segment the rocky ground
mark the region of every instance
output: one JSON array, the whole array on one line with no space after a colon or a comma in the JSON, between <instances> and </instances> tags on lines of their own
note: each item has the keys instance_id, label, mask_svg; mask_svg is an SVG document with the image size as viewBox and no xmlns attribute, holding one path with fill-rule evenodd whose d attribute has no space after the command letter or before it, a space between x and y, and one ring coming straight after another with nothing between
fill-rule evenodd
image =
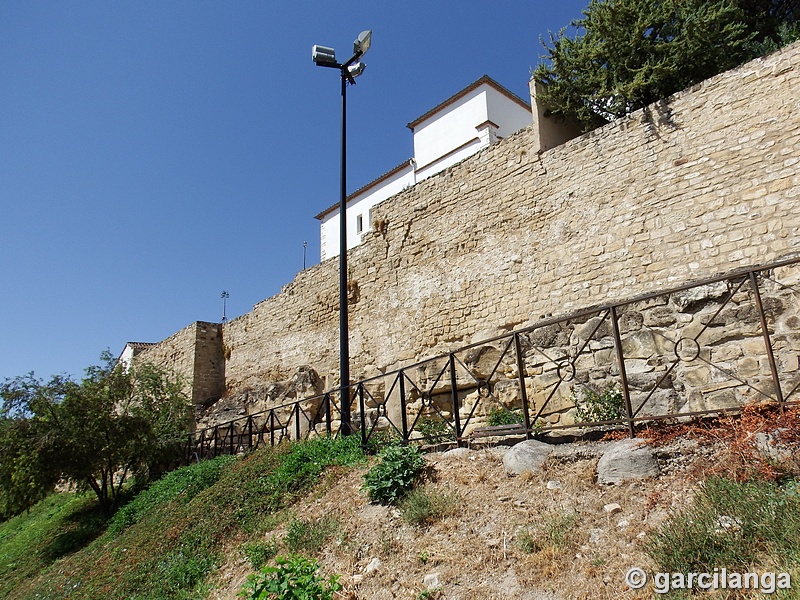
<instances>
[{"instance_id":1,"label":"rocky ground","mask_svg":"<svg viewBox=\"0 0 800 600\"><path fill-rule=\"evenodd\" d=\"M626 598L648 598L651 590L632 591L625 583L626 572L633 567L653 569L642 547L648 531L664 522L670 513L691 503L693 491L708 474L734 466L731 451L738 451L742 431L712 429L701 433L691 428L653 435L646 443L658 472L622 478L615 484L599 484L598 463L615 442L576 442L557 446L538 468L513 476L507 474L509 445L427 453L429 467L424 484L458 498L455 510L448 516L422 527L408 524L397 508L372 505L361 490L365 469L331 472L316 494L297 505L288 520L336 519L336 530L317 558L325 574L341 573L342 598L375 599L409 599L438 598L450 600L508 599L539 600ZM240 549L232 548L229 563L223 568L213 598L234 598L251 570ZM265 539L283 540L285 528L266 533ZM752 438L753 430L743 437Z\"/></svg>"}]
</instances>

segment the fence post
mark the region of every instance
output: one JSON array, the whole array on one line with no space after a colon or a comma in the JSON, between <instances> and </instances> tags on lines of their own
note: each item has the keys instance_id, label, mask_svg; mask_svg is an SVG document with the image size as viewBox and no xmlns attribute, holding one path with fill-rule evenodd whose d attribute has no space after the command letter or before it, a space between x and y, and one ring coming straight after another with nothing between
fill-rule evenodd
<instances>
[{"instance_id":1,"label":"fence post","mask_svg":"<svg viewBox=\"0 0 800 600\"><path fill-rule=\"evenodd\" d=\"M398 375L399 381L399 388L401 408L401 418L403 442L407 444L409 437L406 409L405 386L405 376L404 371L401 370Z\"/></svg>"},{"instance_id":2,"label":"fence post","mask_svg":"<svg viewBox=\"0 0 800 600\"><path fill-rule=\"evenodd\" d=\"M331 435L331 400L330 391L324 394L325 413L326 431L327 436L330 437Z\"/></svg>"},{"instance_id":3,"label":"fence post","mask_svg":"<svg viewBox=\"0 0 800 600\"><path fill-rule=\"evenodd\" d=\"M749 275L752 288L754 293L754 297L758 311L766 352L775 389L781 412L783 412L785 400L783 396L774 355L765 314L755 271L751 271Z\"/></svg>"},{"instance_id":4,"label":"fence post","mask_svg":"<svg viewBox=\"0 0 800 600\"><path fill-rule=\"evenodd\" d=\"M620 375L620 379L623 389L623 394L627 416L629 434L631 438L636 437L633 416L633 412L630 397L621 339L617 315L615 306L610 307L610 314L612 322L616 353Z\"/></svg>"},{"instance_id":5,"label":"fence post","mask_svg":"<svg viewBox=\"0 0 800 600\"><path fill-rule=\"evenodd\" d=\"M363 383L359 383L358 388L359 403L360 417L360 427L362 443L362 446L366 446L367 442L367 437L365 411L364 386Z\"/></svg>"},{"instance_id":6,"label":"fence post","mask_svg":"<svg viewBox=\"0 0 800 600\"><path fill-rule=\"evenodd\" d=\"M456 439L459 446L461 445L461 437L462 433L460 421L460 410L457 387L457 380L455 366L455 355L450 352L449 359L451 391L451 401L455 427Z\"/></svg>"},{"instance_id":7,"label":"fence post","mask_svg":"<svg viewBox=\"0 0 800 600\"><path fill-rule=\"evenodd\" d=\"M519 333L515 332L513 335L515 349L521 400L523 411L524 426L526 431L526 439L531 439L531 425L529 413L529 407L526 387L525 382L525 369L519 337Z\"/></svg>"},{"instance_id":8,"label":"fence post","mask_svg":"<svg viewBox=\"0 0 800 600\"><path fill-rule=\"evenodd\" d=\"M200 438L198 444L199 450L198 455L200 459L205 458L205 447L206 433L206 429L201 430Z\"/></svg>"}]
</instances>

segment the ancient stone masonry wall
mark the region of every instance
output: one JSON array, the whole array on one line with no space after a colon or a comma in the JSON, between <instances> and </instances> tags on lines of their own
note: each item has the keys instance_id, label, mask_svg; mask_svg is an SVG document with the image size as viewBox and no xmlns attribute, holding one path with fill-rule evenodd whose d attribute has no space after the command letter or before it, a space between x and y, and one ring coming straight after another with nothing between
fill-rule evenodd
<instances>
[{"instance_id":1,"label":"ancient stone masonry wall","mask_svg":"<svg viewBox=\"0 0 800 600\"><path fill-rule=\"evenodd\" d=\"M432 347L442 351L492 326L510 329L550 313L563 314L582 307L650 291L749 264L757 264L800 250L797 161L800 156L798 49L715 78L673 99L536 157L527 152L525 132L378 208L376 218L389 221L382 260L363 247L363 271L372 264L383 277L364 278L360 295L372 301L353 317L378 365L390 364L398 349L380 341L405 336L404 350Z\"/></svg>"},{"instance_id":2,"label":"ancient stone masonry wall","mask_svg":"<svg viewBox=\"0 0 800 600\"><path fill-rule=\"evenodd\" d=\"M136 357L136 362L148 361L169 369L186 381L187 391L195 405L202 405L218 399L224 392L225 366L222 348L222 334L220 325L206 322L196 322L156 345L145 350Z\"/></svg>"},{"instance_id":3,"label":"ancient stone masonry wall","mask_svg":"<svg viewBox=\"0 0 800 600\"><path fill-rule=\"evenodd\" d=\"M756 403L800 400L800 258L677 288L538 322L533 326L467 346L363 381L355 389L351 406L354 426L365 437L390 435L430 443L473 437L473 442L494 432L488 426L526 423L549 435L575 435L578 422L619 421L629 414L638 422L659 418L680 419ZM273 384L217 402L198 423L198 428L222 426L206 436L232 451L257 444L339 430L338 412L322 392L312 369L301 369L291 381ZM213 441L215 453L221 447Z\"/></svg>"},{"instance_id":4,"label":"ancient stone masonry wall","mask_svg":"<svg viewBox=\"0 0 800 600\"><path fill-rule=\"evenodd\" d=\"M507 331L532 324L546 316L568 314L579 309L800 253L800 44L773 55L752 62L542 154L533 151L533 132L526 129L378 205L373 212L373 233L349 255L352 379L361 379ZM303 272L279 294L256 305L252 312L223 325L226 387L230 393L262 386L268 381L288 380L303 365L313 366L328 390L338 384L338 261L332 259Z\"/></svg>"},{"instance_id":5,"label":"ancient stone masonry wall","mask_svg":"<svg viewBox=\"0 0 800 600\"><path fill-rule=\"evenodd\" d=\"M632 411L636 417L675 415L730 408L765 401L798 400L800 335L800 264L796 264L760 273L756 280L766 328L771 340L777 385L767 353L755 289L748 277L738 277L615 306L621 345L616 348L611 311L606 308L569 319L555 321L519 335L526 391L532 422L538 414L540 426L569 425L579 419L575 403L585 406L585 393L621 388L620 354L623 359ZM463 366L458 386L466 391L460 406L462 423L474 415L466 433L485 423L485 417L501 406L513 411L522 407L516 357L506 338L463 352ZM449 388L432 397L440 414L450 419ZM420 371L418 386L426 390L440 365L433 362ZM424 419L437 416L420 402L409 407L413 418L417 413ZM616 418L625 415L620 392ZM486 381L485 389L475 382Z\"/></svg>"}]
</instances>

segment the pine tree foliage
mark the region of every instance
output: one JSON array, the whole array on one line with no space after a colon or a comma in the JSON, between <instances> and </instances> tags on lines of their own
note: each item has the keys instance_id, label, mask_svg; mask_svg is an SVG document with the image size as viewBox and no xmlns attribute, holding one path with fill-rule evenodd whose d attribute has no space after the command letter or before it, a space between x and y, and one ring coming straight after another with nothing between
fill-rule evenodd
<instances>
[{"instance_id":1,"label":"pine tree foliage","mask_svg":"<svg viewBox=\"0 0 800 600\"><path fill-rule=\"evenodd\" d=\"M586 131L647 105L798 38L799 0L592 0L580 19L571 23L578 30L574 37L567 36L566 28L557 34L550 34L549 45L545 43L548 64L542 63L534 70L533 77L547 86L540 98L554 116L578 120Z\"/></svg>"}]
</instances>

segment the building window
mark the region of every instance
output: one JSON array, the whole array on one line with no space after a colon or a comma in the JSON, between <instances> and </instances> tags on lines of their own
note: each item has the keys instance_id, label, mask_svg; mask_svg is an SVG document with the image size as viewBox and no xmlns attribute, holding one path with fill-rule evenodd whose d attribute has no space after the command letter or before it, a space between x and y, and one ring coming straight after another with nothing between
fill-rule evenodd
<instances>
[{"instance_id":1,"label":"building window","mask_svg":"<svg viewBox=\"0 0 800 600\"><path fill-rule=\"evenodd\" d=\"M356 220L356 233L360 235L363 231L363 215L357 215Z\"/></svg>"}]
</instances>

